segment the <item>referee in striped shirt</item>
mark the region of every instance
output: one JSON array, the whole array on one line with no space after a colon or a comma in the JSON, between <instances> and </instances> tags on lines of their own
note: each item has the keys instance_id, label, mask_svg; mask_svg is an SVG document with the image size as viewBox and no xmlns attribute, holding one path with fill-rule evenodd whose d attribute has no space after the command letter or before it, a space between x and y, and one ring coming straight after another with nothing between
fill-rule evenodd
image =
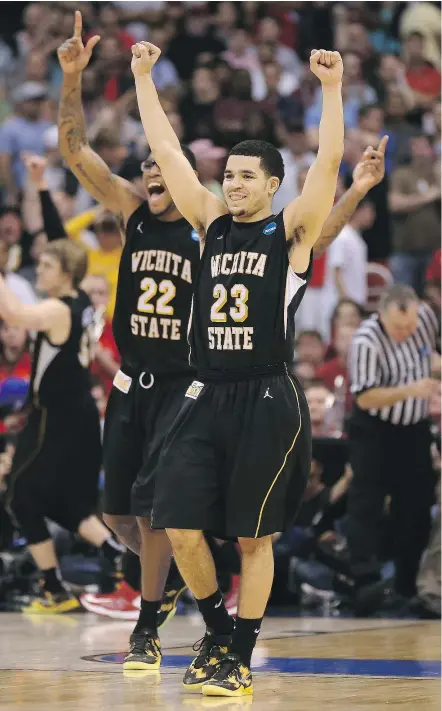
<instances>
[{"instance_id":1,"label":"referee in striped shirt","mask_svg":"<svg viewBox=\"0 0 442 711\"><path fill-rule=\"evenodd\" d=\"M355 403L349 426L350 460L354 474L348 502L348 538L352 571L357 587L379 580L379 567L376 560L384 507L385 497L390 494L395 566L395 591L400 597L411 598L416 594L416 579L420 558L427 544L430 527L430 509L433 501L435 482L430 451L431 437L428 415L429 396L440 387L438 381L431 378L431 360L439 341L439 322L432 309L419 301L414 291L406 286L396 285L383 295L379 313L364 321L354 336L349 357L350 384Z\"/></svg>"}]
</instances>

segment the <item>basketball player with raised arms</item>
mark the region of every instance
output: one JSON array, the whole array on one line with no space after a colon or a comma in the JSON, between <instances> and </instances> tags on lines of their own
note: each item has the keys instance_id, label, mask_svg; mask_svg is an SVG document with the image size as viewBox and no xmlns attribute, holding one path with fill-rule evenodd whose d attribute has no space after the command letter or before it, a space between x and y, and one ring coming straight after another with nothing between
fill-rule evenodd
<instances>
[{"instance_id":1,"label":"basketball player with raised arms","mask_svg":"<svg viewBox=\"0 0 442 711\"><path fill-rule=\"evenodd\" d=\"M105 477L105 521L131 550L140 553L140 530L142 541L142 596L140 617L132 641L132 650L126 661L128 667L157 667L161 658L158 640L156 611L161 597L170 557L170 547L167 537L159 531L152 531L149 523L153 490L152 473L161 444L181 403L192 372L189 366L186 331L199 252L196 231L182 217L174 203L157 164L151 154L142 166L145 190L141 195L131 183L115 175L89 145L81 100L81 77L90 60L93 48L100 39L96 35L83 46L81 13L76 12L74 35L61 46L58 54L64 75L59 114L59 143L63 157L82 185L95 199L117 215L124 231L125 243L121 261L113 326L115 338L122 358L122 366L112 390L106 416L104 445ZM358 166L358 189L350 189L331 213L321 236L321 249L325 248L335 237L365 192L383 177L383 159L371 148L366 153ZM88 610L103 609L107 603L98 596L87 595ZM160 288L172 290L169 281L177 288L176 296L166 305ZM166 322L179 317L179 339L172 337L178 325ZM160 617L168 614L171 607L169 596ZM167 307L175 309L174 315L157 313ZM112 608L110 616L119 617L119 610ZM152 379L149 374L155 377L154 387L146 389ZM115 594L115 604L125 602ZM192 153L184 149L189 159L193 161ZM191 283L187 280L191 262ZM127 612L121 610L121 620Z\"/></svg>"},{"instance_id":2,"label":"basketball player with raised arms","mask_svg":"<svg viewBox=\"0 0 442 711\"><path fill-rule=\"evenodd\" d=\"M261 141L245 141L232 148L225 169L223 187L225 204L199 183L160 104L150 71L160 56L160 49L144 41L133 46L132 64L141 118L150 148L177 208L199 233L202 256L195 284L189 334L190 356L198 375L186 392L182 408L166 440L157 470L152 527L167 529L179 570L195 597L207 629L198 654L184 675L184 685L190 690L200 689L204 695L239 696L252 694L251 658L269 597L274 573L272 534L284 530L292 520L300 503L310 465L311 436L307 402L298 382L286 370L293 353L293 317L305 291L311 270L313 249L333 205L338 172L343 152L344 127L341 86L343 68L340 53L322 50L311 52L310 68L322 83L322 114L317 157L309 171L302 194L277 215L272 214L272 199L284 176L282 157L274 145ZM235 627L225 608L216 578L214 563L202 531L238 539L242 557L240 597Z\"/></svg>"},{"instance_id":3,"label":"basketball player with raised arms","mask_svg":"<svg viewBox=\"0 0 442 711\"><path fill-rule=\"evenodd\" d=\"M81 100L81 76L100 37L94 36L83 46L81 12L75 12L74 35L59 48L58 55L64 76L59 108L59 142L61 154L84 188L99 202L119 217L124 238L113 321L113 333L123 363L115 378L106 413L104 433L104 520L129 548L140 555L142 574L142 598L139 618L131 638L131 647L123 666L130 669L157 668L162 660L157 628L157 616L171 559L170 543L165 532L151 530L150 521L154 487L153 474L163 440L171 427L193 375L188 360L187 327L199 254L198 235L178 211L166 187L158 166L151 155L142 163L145 194L139 194L131 183L114 174L89 145ZM184 148L189 159L194 161L193 154Z\"/></svg>"}]
</instances>

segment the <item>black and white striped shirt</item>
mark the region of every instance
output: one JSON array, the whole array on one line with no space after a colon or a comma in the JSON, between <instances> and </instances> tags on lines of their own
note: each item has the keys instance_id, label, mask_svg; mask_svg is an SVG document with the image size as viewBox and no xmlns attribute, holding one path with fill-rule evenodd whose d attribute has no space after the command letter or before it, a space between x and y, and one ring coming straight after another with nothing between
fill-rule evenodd
<instances>
[{"instance_id":1,"label":"black and white striped shirt","mask_svg":"<svg viewBox=\"0 0 442 711\"><path fill-rule=\"evenodd\" d=\"M388 336L377 315L363 322L354 337L349 353L349 375L351 392L355 396L371 388L403 386L431 375L431 355L436 350L439 330L438 320L431 308L424 303L419 308L418 325L416 330L404 343L396 343ZM368 409L369 414L396 425L414 425L428 416L428 399L410 397L389 407Z\"/></svg>"}]
</instances>

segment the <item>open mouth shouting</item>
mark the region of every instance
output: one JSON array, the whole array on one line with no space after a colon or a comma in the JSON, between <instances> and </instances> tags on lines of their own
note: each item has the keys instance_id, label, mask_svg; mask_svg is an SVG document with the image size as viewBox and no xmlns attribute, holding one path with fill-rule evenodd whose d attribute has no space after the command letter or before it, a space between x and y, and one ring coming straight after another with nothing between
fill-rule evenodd
<instances>
[{"instance_id":1,"label":"open mouth shouting","mask_svg":"<svg viewBox=\"0 0 442 711\"><path fill-rule=\"evenodd\" d=\"M160 202L161 198L165 192L165 187L160 182L156 181L150 181L147 186L147 190L149 197L149 202L154 205Z\"/></svg>"}]
</instances>

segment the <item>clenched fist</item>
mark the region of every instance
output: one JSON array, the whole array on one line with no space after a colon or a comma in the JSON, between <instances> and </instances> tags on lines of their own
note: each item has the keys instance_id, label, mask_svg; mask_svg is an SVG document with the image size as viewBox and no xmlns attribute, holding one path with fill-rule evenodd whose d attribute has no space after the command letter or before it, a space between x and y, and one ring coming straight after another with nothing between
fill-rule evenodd
<instances>
[{"instance_id":1,"label":"clenched fist","mask_svg":"<svg viewBox=\"0 0 442 711\"><path fill-rule=\"evenodd\" d=\"M153 67L158 60L161 54L161 50L154 45L146 41L142 41L132 46L132 55L131 68L134 75L136 77L142 76L150 73Z\"/></svg>"},{"instance_id":2,"label":"clenched fist","mask_svg":"<svg viewBox=\"0 0 442 711\"><path fill-rule=\"evenodd\" d=\"M95 46L100 40L100 36L97 35L89 39L85 47L82 40L82 17L81 12L75 11L74 32L73 36L67 40L59 47L57 52L60 64L65 74L78 74L82 72L88 64L92 55L92 51Z\"/></svg>"},{"instance_id":3,"label":"clenched fist","mask_svg":"<svg viewBox=\"0 0 442 711\"><path fill-rule=\"evenodd\" d=\"M44 157L34 154L26 152L22 154L22 159L27 170L30 180L37 185L43 181L44 177L45 170L47 166L47 161Z\"/></svg>"},{"instance_id":4,"label":"clenched fist","mask_svg":"<svg viewBox=\"0 0 442 711\"><path fill-rule=\"evenodd\" d=\"M335 51L327 51L322 49L320 50L312 50L310 58L310 69L320 80L323 85L331 85L341 83L343 72L343 65L341 55Z\"/></svg>"}]
</instances>

